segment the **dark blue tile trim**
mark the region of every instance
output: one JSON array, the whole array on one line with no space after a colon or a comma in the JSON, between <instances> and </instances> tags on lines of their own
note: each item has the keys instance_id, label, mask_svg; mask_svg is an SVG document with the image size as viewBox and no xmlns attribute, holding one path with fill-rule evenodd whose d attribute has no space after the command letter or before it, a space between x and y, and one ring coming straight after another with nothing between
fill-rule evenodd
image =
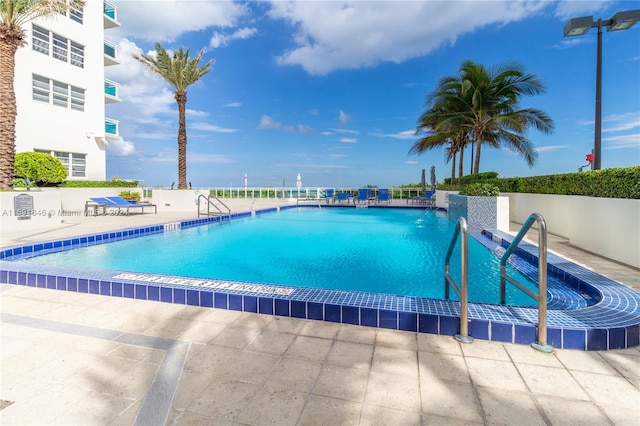
<instances>
[{"instance_id":1,"label":"dark blue tile trim","mask_svg":"<svg viewBox=\"0 0 640 426\"><path fill-rule=\"evenodd\" d=\"M274 287L274 293L265 294L229 289L231 282L214 280L204 286L176 284L154 278L153 284L114 277L122 272L84 268L61 268L14 261L39 254L164 232L163 224L145 227L0 249L0 281L19 285L121 297L285 316L426 333L449 335L459 333L459 302L367 293L301 288ZM640 345L640 293L552 254L548 254L550 290L547 336L547 342L554 347L587 350L621 349ZM532 308L469 303L469 334L475 338L527 344L536 340L537 311ZM509 262L526 275L537 275L537 248L522 242ZM514 237L497 231L484 231L483 235L472 235L499 255ZM296 205L230 215L232 219L296 208ZM180 222L180 227L184 228L217 222L220 218L210 217ZM288 296L277 292L283 288L291 292ZM165 277L170 281L185 280L179 277ZM575 299L575 293L581 294L580 300ZM273 287L260 284L264 289ZM562 288L572 288L569 293Z\"/></svg>"}]
</instances>

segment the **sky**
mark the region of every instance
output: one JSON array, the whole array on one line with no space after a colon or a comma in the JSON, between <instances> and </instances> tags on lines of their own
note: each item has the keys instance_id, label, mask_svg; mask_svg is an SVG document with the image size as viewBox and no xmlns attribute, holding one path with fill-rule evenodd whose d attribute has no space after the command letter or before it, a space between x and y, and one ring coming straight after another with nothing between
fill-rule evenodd
<instances>
[{"instance_id":1,"label":"sky","mask_svg":"<svg viewBox=\"0 0 640 426\"><path fill-rule=\"evenodd\" d=\"M640 9L640 1L260 1L109 0L116 5L121 28L106 30L104 37L117 45L120 65L105 68L106 77L119 83L120 103L107 105L106 116L120 121L120 141L111 141L107 149L107 178L138 179L145 186L168 186L177 181L177 148L178 112L171 87L132 58L134 54L153 53L156 42L169 51L184 47L190 49L192 57L204 50L203 62L216 59L211 71L187 90L187 180L195 187L243 188L245 173L249 187L295 187L298 172L305 187L388 187L419 183L422 170L435 165L439 182L452 174L442 147L417 155L408 152L419 137L415 134L418 117L426 110L425 99L443 76L455 76L464 60L479 62L488 68L515 63L542 79L546 93L521 98L521 107L543 109L555 122L555 131L550 135L532 130L526 133L538 152L538 162L530 168L521 157L507 149L483 148L479 171L497 171L500 177L533 176L577 172L594 146L597 29L593 28L583 36L563 38L563 28L570 18L593 15L594 19L608 19L619 11ZM640 166L640 24L624 31L603 32L602 121L602 168ZM469 151L465 153L464 175L470 173Z\"/></svg>"}]
</instances>

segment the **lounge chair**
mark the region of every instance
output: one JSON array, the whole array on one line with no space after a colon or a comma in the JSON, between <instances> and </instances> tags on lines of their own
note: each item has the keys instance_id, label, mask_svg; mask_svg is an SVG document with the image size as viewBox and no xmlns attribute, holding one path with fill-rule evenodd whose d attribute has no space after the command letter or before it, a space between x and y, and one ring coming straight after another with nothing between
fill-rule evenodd
<instances>
[{"instance_id":1,"label":"lounge chair","mask_svg":"<svg viewBox=\"0 0 640 426\"><path fill-rule=\"evenodd\" d=\"M352 197L351 193L345 192L343 193L337 194L336 198L336 202L341 203L345 202L346 203L350 202L352 198Z\"/></svg>"},{"instance_id":2,"label":"lounge chair","mask_svg":"<svg viewBox=\"0 0 640 426\"><path fill-rule=\"evenodd\" d=\"M132 203L118 196L111 196L109 197L98 197L90 198L90 201L85 204L85 213L87 213L90 208L94 209L96 215L101 208L105 215L108 209L117 209L119 213L124 210L128 216L129 210L133 208L141 208L141 214L144 214L144 208L153 208L155 213L157 213L157 207L155 204L145 203Z\"/></svg>"},{"instance_id":3,"label":"lounge chair","mask_svg":"<svg viewBox=\"0 0 640 426\"><path fill-rule=\"evenodd\" d=\"M379 203L390 203L391 199L390 198L389 190L387 189L379 189L378 191L378 195L376 201Z\"/></svg>"},{"instance_id":4,"label":"lounge chair","mask_svg":"<svg viewBox=\"0 0 640 426\"><path fill-rule=\"evenodd\" d=\"M376 199L372 196L372 192L371 189L367 188L360 188L362 189L358 189L358 194L355 203L361 202L362 203L368 203Z\"/></svg>"},{"instance_id":5,"label":"lounge chair","mask_svg":"<svg viewBox=\"0 0 640 426\"><path fill-rule=\"evenodd\" d=\"M406 201L409 203L427 206L433 206L435 203L434 193L433 192L429 190L430 191L426 191L424 195L410 198Z\"/></svg>"},{"instance_id":6,"label":"lounge chair","mask_svg":"<svg viewBox=\"0 0 640 426\"><path fill-rule=\"evenodd\" d=\"M324 196L320 199L324 199L328 205L334 201L334 189L325 189L324 192Z\"/></svg>"}]
</instances>

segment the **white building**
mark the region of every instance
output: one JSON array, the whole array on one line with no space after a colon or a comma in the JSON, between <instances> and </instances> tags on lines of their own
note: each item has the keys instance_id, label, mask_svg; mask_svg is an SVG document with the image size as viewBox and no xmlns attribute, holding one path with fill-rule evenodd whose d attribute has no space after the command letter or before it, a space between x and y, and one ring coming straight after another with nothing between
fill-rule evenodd
<instances>
[{"instance_id":1,"label":"white building","mask_svg":"<svg viewBox=\"0 0 640 426\"><path fill-rule=\"evenodd\" d=\"M17 105L16 138L16 152L35 151L50 153L61 160L68 170L68 180L106 180L106 147L110 139L118 138L118 122L105 117L105 104L119 101L117 83L105 79L104 67L119 64L116 54L116 47L105 38L105 30L119 26L116 7L107 1L89 0L81 10L38 19L25 25L27 45L18 49L16 56L15 88Z\"/></svg>"}]
</instances>

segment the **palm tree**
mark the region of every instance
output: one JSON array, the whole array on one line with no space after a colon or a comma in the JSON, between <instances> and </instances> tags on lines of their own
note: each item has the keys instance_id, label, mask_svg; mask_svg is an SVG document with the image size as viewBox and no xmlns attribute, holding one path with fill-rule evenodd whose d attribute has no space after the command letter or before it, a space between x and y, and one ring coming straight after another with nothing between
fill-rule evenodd
<instances>
[{"instance_id":1,"label":"palm tree","mask_svg":"<svg viewBox=\"0 0 640 426\"><path fill-rule=\"evenodd\" d=\"M532 108L520 109L519 101L522 96L529 96L544 93L544 86L537 76L525 73L519 65L503 65L487 70L483 65L470 61L464 61L460 69L461 93L463 98L470 107L467 113L467 121L476 150L473 173L478 173L482 146L486 144L495 147L505 146L523 156L529 166L533 166L537 158L537 153L531 142L524 134L531 126L546 134L552 133L554 128L553 120L543 111Z\"/></svg>"},{"instance_id":2,"label":"palm tree","mask_svg":"<svg viewBox=\"0 0 640 426\"><path fill-rule=\"evenodd\" d=\"M205 51L201 51L194 59L189 57L190 50L182 47L174 52L172 57L159 43L155 43L155 55L142 54L132 56L155 74L159 76L172 86L174 90L174 97L178 105L179 124L178 137L178 189L187 189L186 156L186 149L187 141L185 112L187 99L187 88L211 71L211 66L216 60L212 59L200 67L200 62Z\"/></svg>"},{"instance_id":3,"label":"palm tree","mask_svg":"<svg viewBox=\"0 0 640 426\"><path fill-rule=\"evenodd\" d=\"M15 67L15 55L18 49L26 44L26 34L22 26L34 19L59 13L65 13L67 10L83 6L84 1L52 0L0 0L0 190L13 190L15 147L15 128L17 113L17 107L14 87Z\"/></svg>"},{"instance_id":4,"label":"palm tree","mask_svg":"<svg viewBox=\"0 0 640 426\"><path fill-rule=\"evenodd\" d=\"M411 148L409 153L421 153L444 145L448 145L445 151L445 158L447 162L452 161L451 179L453 183L455 176L456 156L460 152L459 165L459 179L463 173L463 159L464 149L468 142L468 131L464 125L466 106L460 93L460 86L455 77L445 77L440 80L438 88L427 97L425 104L431 107L419 117L416 134L425 133L426 135L417 141Z\"/></svg>"}]
</instances>

